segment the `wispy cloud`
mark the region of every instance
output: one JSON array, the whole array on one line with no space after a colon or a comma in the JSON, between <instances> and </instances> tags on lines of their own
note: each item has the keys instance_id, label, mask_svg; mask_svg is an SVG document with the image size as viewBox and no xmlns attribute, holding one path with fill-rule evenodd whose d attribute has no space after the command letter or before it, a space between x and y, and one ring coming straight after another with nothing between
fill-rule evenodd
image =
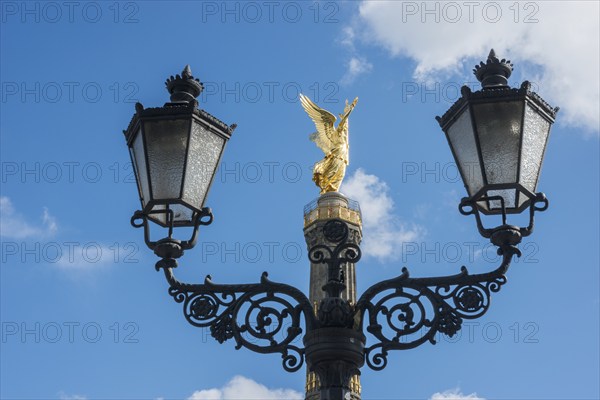
<instances>
[{"instance_id":1,"label":"wispy cloud","mask_svg":"<svg viewBox=\"0 0 600 400\"><path fill-rule=\"evenodd\" d=\"M431 396L430 400L485 400L484 398L480 397L475 393L470 394L466 395L460 392L460 389L457 388L453 389L447 390L443 392L437 392Z\"/></svg>"},{"instance_id":2,"label":"wispy cloud","mask_svg":"<svg viewBox=\"0 0 600 400\"><path fill-rule=\"evenodd\" d=\"M374 66L362 55L360 55L355 44L357 38L353 25L347 25L342 30L341 37L338 41L341 45L347 49L349 54L347 62L345 64L346 70L339 83L343 85L348 85L352 83L361 75L371 72Z\"/></svg>"},{"instance_id":3,"label":"wispy cloud","mask_svg":"<svg viewBox=\"0 0 600 400\"><path fill-rule=\"evenodd\" d=\"M0 237L11 239L42 238L50 237L58 231L58 225L55 217L51 215L46 207L43 208L43 212L41 218L41 223L36 224L28 221L27 218L18 212L16 210L10 199L4 195L0 199Z\"/></svg>"},{"instance_id":4,"label":"wispy cloud","mask_svg":"<svg viewBox=\"0 0 600 400\"><path fill-rule=\"evenodd\" d=\"M355 46L354 42L356 37L354 29L352 26L345 26L342 30L342 34L340 39L339 40L340 44L341 44L352 51L353 51L355 50Z\"/></svg>"},{"instance_id":5,"label":"wispy cloud","mask_svg":"<svg viewBox=\"0 0 600 400\"><path fill-rule=\"evenodd\" d=\"M138 250L132 242L121 245L115 244L109 244L93 241L84 242L73 240L60 241L54 240L59 229L57 220L45 206L36 224L18 211L9 197L3 196L0 199L0 236L6 246L5 250L10 248L12 253L3 255L8 259L14 260L23 258L41 261L63 270L90 270L108 266L120 262L134 263L138 261L137 256ZM18 253L25 248L31 249L28 256Z\"/></svg>"},{"instance_id":6,"label":"wispy cloud","mask_svg":"<svg viewBox=\"0 0 600 400\"><path fill-rule=\"evenodd\" d=\"M359 35L362 43L369 43L383 47L393 56L407 57L416 61L413 79L423 82L444 79L480 61L492 47L500 57L512 59L523 75L537 84L541 93L553 105L561 106L560 120L573 126L586 128L587 132L599 133L600 115L600 82L599 67L600 38L598 31L599 2L594 1L493 3L499 10L483 7L468 9L466 4L453 3L452 7L448 7L442 2L374 2L362 1L352 30L352 39ZM526 71L526 63L535 66L534 71ZM557 26L570 26L567 32Z\"/></svg>"},{"instance_id":7,"label":"wispy cloud","mask_svg":"<svg viewBox=\"0 0 600 400\"><path fill-rule=\"evenodd\" d=\"M361 75L367 73L371 71L374 66L366 60L366 58L354 56L348 61L347 65L347 69L345 74L341 80L341 84L347 85L355 81L356 78Z\"/></svg>"},{"instance_id":8,"label":"wispy cloud","mask_svg":"<svg viewBox=\"0 0 600 400\"><path fill-rule=\"evenodd\" d=\"M87 400L87 398L88 397L75 394L73 395L69 395L62 391L58 393L58 396L59 400Z\"/></svg>"},{"instance_id":9,"label":"wispy cloud","mask_svg":"<svg viewBox=\"0 0 600 400\"><path fill-rule=\"evenodd\" d=\"M135 253L131 251L125 251L116 244L111 245L95 242L85 242L87 243L70 242L67 247L66 242L55 245L60 252L60 256L54 263L55 266L61 269L73 271L76 270L90 270L109 266L122 261L124 257L121 253L130 255L138 252L134 249ZM137 262L135 256L128 262ZM46 243L46 247L51 247Z\"/></svg>"},{"instance_id":10,"label":"wispy cloud","mask_svg":"<svg viewBox=\"0 0 600 400\"><path fill-rule=\"evenodd\" d=\"M347 178L341 189L344 194L360 203L363 219L363 242L361 247L365 255L374 257L382 261L389 259L397 259L401 256L402 242L413 242L420 239L425 234L425 229L419 225L406 223L394 212L394 201L390 198L388 185L376 176L365 173L363 169L357 169L353 175Z\"/></svg>"},{"instance_id":11,"label":"wispy cloud","mask_svg":"<svg viewBox=\"0 0 600 400\"><path fill-rule=\"evenodd\" d=\"M263 385L258 383L251 379L241 376L235 376L225 385L221 388L215 388L196 391L187 400L279 400L283 399L296 400L304 400L303 394L291 389L270 389Z\"/></svg>"}]
</instances>

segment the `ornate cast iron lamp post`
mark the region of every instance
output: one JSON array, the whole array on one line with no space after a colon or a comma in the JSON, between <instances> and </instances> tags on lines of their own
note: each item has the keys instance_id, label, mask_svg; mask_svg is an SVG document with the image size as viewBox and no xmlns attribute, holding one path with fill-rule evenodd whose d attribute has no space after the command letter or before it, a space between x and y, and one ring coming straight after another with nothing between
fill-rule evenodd
<instances>
[{"instance_id":1,"label":"ornate cast iron lamp post","mask_svg":"<svg viewBox=\"0 0 600 400\"><path fill-rule=\"evenodd\" d=\"M319 377L321 399L334 400L357 396L351 392L350 382L364 364L377 371L387 366L389 351L411 349L427 342L434 343L437 332L451 336L461 329L462 320L479 318L489 309L491 294L500 290L512 258L521 255L517 245L532 232L535 212L546 210L548 202L543 194L535 192L550 128L557 112L532 91L527 81L518 90L508 87L507 80L512 70L511 61L499 60L492 51L485 62L475 67L475 74L482 83L482 90L474 92L463 86L461 98L438 120L446 135L469 195L460 202L459 210L463 215L475 215L479 232L496 246L502 258L501 265L489 273L469 274L464 266L457 275L414 279L404 267L400 276L372 285L353 304L342 295L348 284L347 268L360 260L360 211L347 206L348 200L336 192L326 193L319 198L317 207L338 204L338 214L322 215L314 221L305 219L305 233L310 244L308 255L312 264L323 267L326 282L316 311L305 294L293 286L269 281L266 271L258 284L215 284L208 275L204 283L190 284L177 281L173 272L185 250L195 247L199 225L209 225L213 219L210 209L203 205L224 148L234 129L199 108L196 99L203 85L192 76L189 68L166 82L172 100L161 108L144 109L140 103L125 134L135 170L142 210L135 212L131 220L133 227L143 227L146 245L160 258L155 269L162 269L169 285L169 294L182 305L185 318L192 326L209 328L212 336L221 343L233 339L237 349L244 347L259 353L280 353L285 371L299 371L305 359L309 369ZM507 214L519 213L529 209L529 226L519 227L507 224ZM168 237L158 241L150 241L150 221L168 229ZM484 228L480 214L502 214L502 224L495 228ZM186 242L173 238L174 227L194 227L191 237ZM365 329L374 340L367 343ZM297 343L303 333L303 343Z\"/></svg>"}]
</instances>

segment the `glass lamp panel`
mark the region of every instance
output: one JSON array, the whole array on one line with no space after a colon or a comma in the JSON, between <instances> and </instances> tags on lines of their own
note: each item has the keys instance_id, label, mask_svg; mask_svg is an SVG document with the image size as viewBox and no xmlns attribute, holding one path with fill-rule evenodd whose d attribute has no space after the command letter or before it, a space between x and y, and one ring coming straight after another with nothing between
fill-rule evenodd
<instances>
[{"instance_id":1,"label":"glass lamp panel","mask_svg":"<svg viewBox=\"0 0 600 400\"><path fill-rule=\"evenodd\" d=\"M539 175L550 128L550 124L547 120L528 104L525 105L525 120L524 124L519 181L524 187L533 193L536 191ZM520 196L519 205L523 204L527 200L527 196Z\"/></svg>"},{"instance_id":2,"label":"glass lamp panel","mask_svg":"<svg viewBox=\"0 0 600 400\"><path fill-rule=\"evenodd\" d=\"M457 163L460 169L463 180L468 192L469 196L476 194L483 186L483 180L478 152L471 120L471 114L468 107L455 122L450 127L447 132L447 135Z\"/></svg>"},{"instance_id":3,"label":"glass lamp panel","mask_svg":"<svg viewBox=\"0 0 600 400\"><path fill-rule=\"evenodd\" d=\"M190 125L190 119L171 120L162 120L146 121L144 124L145 136L147 143L149 169L150 173L150 182L152 186L152 200L175 199L181 198L181 189L185 163Z\"/></svg>"},{"instance_id":4,"label":"glass lamp panel","mask_svg":"<svg viewBox=\"0 0 600 400\"><path fill-rule=\"evenodd\" d=\"M154 220L154 221L160 223L158 224L166 225L167 221L167 217L166 213L158 213L154 214L150 214L148 215L149 219ZM166 210L166 205L160 204L161 205L156 205L152 207L152 211L157 211Z\"/></svg>"},{"instance_id":5,"label":"glass lamp panel","mask_svg":"<svg viewBox=\"0 0 600 400\"><path fill-rule=\"evenodd\" d=\"M132 160L135 170L136 178L143 208L145 207L150 198L149 184L148 180L146 158L144 149L143 137L141 127L137 133L130 151Z\"/></svg>"},{"instance_id":6,"label":"glass lamp panel","mask_svg":"<svg viewBox=\"0 0 600 400\"><path fill-rule=\"evenodd\" d=\"M192 223L193 210L181 204L170 204L169 207L173 212L173 216L175 225L188 224Z\"/></svg>"},{"instance_id":7,"label":"glass lamp panel","mask_svg":"<svg viewBox=\"0 0 600 400\"><path fill-rule=\"evenodd\" d=\"M513 101L511 102L498 102L474 104L473 111L481 152L487 184L516 183L519 157L521 129L523 110L523 101ZM503 196L506 208L514 208L516 199L516 189L511 189L487 191L488 196ZM501 208L501 201L489 201L489 210L497 210Z\"/></svg>"},{"instance_id":8,"label":"glass lamp panel","mask_svg":"<svg viewBox=\"0 0 600 400\"><path fill-rule=\"evenodd\" d=\"M504 201L504 205L505 209L514 208L516 199L516 189L502 189L500 190L489 190L486 192L488 197L501 196ZM487 208L491 211L501 211L502 207L502 202L499 200L490 200Z\"/></svg>"},{"instance_id":9,"label":"glass lamp panel","mask_svg":"<svg viewBox=\"0 0 600 400\"><path fill-rule=\"evenodd\" d=\"M181 204L169 204L168 208L173 212L174 226L181 225L188 225L192 222L193 210ZM168 216L166 212L160 212L162 213L149 214L149 218L160 224L164 226L168 226ZM153 206L152 211L163 211L167 209L167 205L161 204Z\"/></svg>"},{"instance_id":10,"label":"glass lamp panel","mask_svg":"<svg viewBox=\"0 0 600 400\"><path fill-rule=\"evenodd\" d=\"M168 208L173 212L174 226L181 225L190 225L192 221L193 214L193 210L181 204L172 203L168 205ZM168 216L166 212L162 212L154 214L149 214L149 218L160 224L164 226L168 226ZM163 211L167 209L167 204L159 204L152 207L152 211Z\"/></svg>"},{"instance_id":11,"label":"glass lamp panel","mask_svg":"<svg viewBox=\"0 0 600 400\"><path fill-rule=\"evenodd\" d=\"M210 184L217 169L221 154L225 144L225 139L209 131L205 126L193 121L185 177L184 191L183 200L198 210L202 208L209 189Z\"/></svg>"}]
</instances>

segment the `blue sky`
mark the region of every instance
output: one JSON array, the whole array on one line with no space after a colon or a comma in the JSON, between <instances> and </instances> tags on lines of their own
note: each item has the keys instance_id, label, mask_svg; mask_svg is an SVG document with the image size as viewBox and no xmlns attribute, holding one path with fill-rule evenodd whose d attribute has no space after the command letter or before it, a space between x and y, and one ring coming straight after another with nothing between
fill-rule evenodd
<instances>
[{"instance_id":1,"label":"blue sky","mask_svg":"<svg viewBox=\"0 0 600 400\"><path fill-rule=\"evenodd\" d=\"M322 154L307 138L314 129L297 100L299 90L330 111L340 113L345 99L360 98L350 122L351 162L343 191L361 201L364 217L364 255L357 268L359 293L380 280L395 276L407 265L413 276L454 274L465 264L474 272L486 272L500 263L492 248L477 233L474 219L459 215L456 205L465 194L443 134L434 118L454 103L463 82L477 89L471 70L494 47L498 55L514 61L513 87L527 78L550 104L562 107L552 131L538 188L548 196L551 208L537 217L535 232L521 243L523 257L513 263L505 285L484 317L465 326L460 337L390 355L389 366L381 372L362 369L363 399L435 399L458 398L513 399L594 399L599 397L599 101L599 2L322 2L25 2L1 1L1 71L1 318L2 323L0 397L4 399L291 398L303 392L305 373L284 373L278 355L259 355L215 342L206 331L191 327L169 294L163 276L154 271L155 256L143 244L142 232L129 226L129 218L139 205L123 134L139 100L148 108L168 101L164 80L188 64L206 87L199 106L228 123L238 123L208 198L216 221L201 231L200 243L180 260L179 279L198 283L209 272L217 282L256 282L265 269L272 279L308 289L308 263L302 231L302 208L319 194L311 179L311 166Z\"/></svg>"}]
</instances>

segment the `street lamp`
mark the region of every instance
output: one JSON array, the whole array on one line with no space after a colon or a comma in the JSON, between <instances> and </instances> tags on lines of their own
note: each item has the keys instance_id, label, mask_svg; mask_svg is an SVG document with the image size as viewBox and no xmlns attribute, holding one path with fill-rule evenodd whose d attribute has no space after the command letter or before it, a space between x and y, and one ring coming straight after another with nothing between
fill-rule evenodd
<instances>
[{"instance_id":1,"label":"street lamp","mask_svg":"<svg viewBox=\"0 0 600 400\"><path fill-rule=\"evenodd\" d=\"M185 318L195 327L209 328L212 336L221 343L233 339L238 349L244 347L259 353L280 353L284 370L291 372L299 370L305 360L310 371L319 376L321 400L347 399L351 395L351 380L365 363L376 371L387 366L389 351L414 348L426 342L435 343L435 334L452 336L461 329L462 320L480 318L489 309L491 293L498 292L506 280L505 274L514 255L521 256L517 244L532 231L535 211L543 211L549 206L544 194L535 192L550 128L558 109L551 109L525 82L520 89L510 89L506 82L513 68L509 61L497 59L492 49L486 63L476 67L475 72L484 89L474 92L463 86L462 96L438 121L445 132L469 195L461 201L459 209L463 215L475 214L479 232L494 244L502 258L501 265L491 272L471 275L464 266L456 276L412 278L405 267L397 277L370 286L354 304L341 294L346 288L348 266L360 261L360 210L337 192L324 193L308 210L310 216L305 218L305 234L311 237L307 256L313 265L322 265L325 276L322 298L315 308L303 292L290 285L269 281L266 271L258 284L215 284L208 275L202 284L182 283L175 278L173 271L184 251L195 245L199 226L212 224L212 214L204 203L225 145L235 127L227 125L199 108L196 99L203 87L187 66L182 74L166 81L172 100L161 108L145 109L138 102L135 114L125 133L136 176L142 209L134 213L131 222L134 227L143 227L146 244L160 257L155 269L162 269L169 284L169 294L182 305ZM519 213L529 208L529 226L521 227L507 224L507 214ZM492 229L484 228L480 214L502 214L502 225ZM150 240L150 221L168 229L168 237L155 242ZM173 238L174 227L193 226L191 239L184 241ZM367 344L365 330L376 340ZM296 343L304 332L302 344Z\"/></svg>"},{"instance_id":2,"label":"street lamp","mask_svg":"<svg viewBox=\"0 0 600 400\"><path fill-rule=\"evenodd\" d=\"M169 227L168 238L152 243L146 234L146 243L160 256L172 257L176 254L182 255L182 251L193 247L199 225L207 223L204 217L212 219L210 209L203 207L226 143L235 129L235 125L228 126L208 113L197 108L198 103L196 99L203 89L202 83L192 77L190 67L186 66L181 75L171 76L166 82L171 101L162 107L146 109L139 103L136 104L136 111L125 134L135 172L142 209L133 216L136 221L139 214L163 227ZM194 233L190 241L182 242L172 238L173 227L194 226Z\"/></svg>"},{"instance_id":3,"label":"street lamp","mask_svg":"<svg viewBox=\"0 0 600 400\"><path fill-rule=\"evenodd\" d=\"M509 88L508 83L513 67L510 61L497 59L493 48L485 62L475 66L474 73L483 86L481 91L472 92L467 85L461 88L461 98L441 117L436 118L444 131L469 196L461 201L460 209L463 214L475 213L480 233L487 238L495 232L482 227L479 214L502 214L503 223L499 230L506 230L506 214L521 213L534 202L542 202L544 209L548 204L542 194L534 194L536 189L551 125L554 121L558 108L551 108L539 95L531 91L531 83L525 80L519 89ZM532 229L522 229L519 234L526 237Z\"/></svg>"}]
</instances>

